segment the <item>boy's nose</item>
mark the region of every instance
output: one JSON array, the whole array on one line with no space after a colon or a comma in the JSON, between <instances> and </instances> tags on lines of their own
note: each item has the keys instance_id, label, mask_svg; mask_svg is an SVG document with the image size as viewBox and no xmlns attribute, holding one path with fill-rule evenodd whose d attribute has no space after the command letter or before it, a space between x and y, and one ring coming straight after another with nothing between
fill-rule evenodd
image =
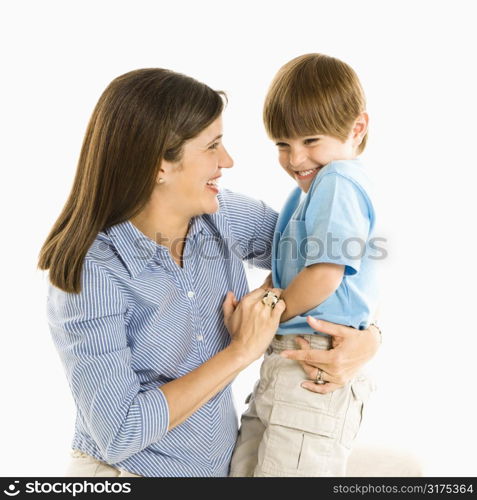
<instances>
[{"instance_id":1,"label":"boy's nose","mask_svg":"<svg viewBox=\"0 0 477 500\"><path fill-rule=\"evenodd\" d=\"M299 166L303 164L306 159L305 155L301 152L297 152L295 153L291 153L289 159L290 166L294 169L298 168Z\"/></svg>"}]
</instances>

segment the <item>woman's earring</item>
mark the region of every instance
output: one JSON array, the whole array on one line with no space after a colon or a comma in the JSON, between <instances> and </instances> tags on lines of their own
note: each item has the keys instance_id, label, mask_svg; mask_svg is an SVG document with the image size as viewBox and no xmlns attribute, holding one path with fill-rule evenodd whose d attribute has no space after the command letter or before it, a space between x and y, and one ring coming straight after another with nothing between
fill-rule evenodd
<instances>
[{"instance_id":1,"label":"woman's earring","mask_svg":"<svg viewBox=\"0 0 477 500\"><path fill-rule=\"evenodd\" d=\"M159 184L163 184L165 182L163 178L159 178L158 183Z\"/></svg>"}]
</instances>

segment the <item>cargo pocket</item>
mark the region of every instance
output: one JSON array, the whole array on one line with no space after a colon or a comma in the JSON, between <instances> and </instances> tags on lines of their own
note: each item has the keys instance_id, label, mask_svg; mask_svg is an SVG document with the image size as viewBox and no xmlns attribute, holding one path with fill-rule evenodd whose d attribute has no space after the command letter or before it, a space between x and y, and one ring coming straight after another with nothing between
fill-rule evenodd
<instances>
[{"instance_id":1,"label":"cargo pocket","mask_svg":"<svg viewBox=\"0 0 477 500\"><path fill-rule=\"evenodd\" d=\"M371 380L365 377L358 376L350 383L350 395L348 407L344 419L342 430L341 440L340 441L342 445L349 449L351 448L358 434L361 425L366 404L372 391L374 390L374 386Z\"/></svg>"},{"instance_id":2,"label":"cargo pocket","mask_svg":"<svg viewBox=\"0 0 477 500\"><path fill-rule=\"evenodd\" d=\"M269 425L266 429L259 453L259 459L258 476L262 471L266 474L278 476L319 476L327 474L328 466L328 460L332 451L337 434L338 418L323 411L276 401L271 412Z\"/></svg>"}]
</instances>

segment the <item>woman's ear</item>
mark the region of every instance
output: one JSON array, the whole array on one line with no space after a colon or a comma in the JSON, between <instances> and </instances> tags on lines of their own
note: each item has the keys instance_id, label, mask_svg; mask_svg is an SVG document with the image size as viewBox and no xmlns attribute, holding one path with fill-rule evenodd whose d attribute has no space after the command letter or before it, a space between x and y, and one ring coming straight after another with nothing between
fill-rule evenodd
<instances>
[{"instance_id":1,"label":"woman's ear","mask_svg":"<svg viewBox=\"0 0 477 500\"><path fill-rule=\"evenodd\" d=\"M158 172L156 179L156 183L159 184L163 184L167 182L167 179L173 169L173 164L170 162L166 160L161 160Z\"/></svg>"}]
</instances>

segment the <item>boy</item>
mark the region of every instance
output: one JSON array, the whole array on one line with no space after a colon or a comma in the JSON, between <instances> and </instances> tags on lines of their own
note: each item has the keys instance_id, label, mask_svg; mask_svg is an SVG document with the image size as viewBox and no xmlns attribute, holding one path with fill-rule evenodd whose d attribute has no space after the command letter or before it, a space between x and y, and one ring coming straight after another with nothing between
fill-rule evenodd
<instances>
[{"instance_id":1,"label":"boy","mask_svg":"<svg viewBox=\"0 0 477 500\"><path fill-rule=\"evenodd\" d=\"M230 476L344 476L351 447L361 424L363 406L373 384L362 374L336 390L322 394L302 388L304 373L298 362L280 356L281 350L298 348L297 335L304 337L312 348L328 349L332 347L331 337L312 329L306 320L308 315L359 329L367 328L376 311L377 299L375 272L376 248L373 244L375 218L369 184L363 164L356 158L365 148L368 121L363 90L356 74L348 65L334 58L319 54L307 54L291 60L279 70L267 94L264 109L264 120L267 131L278 147L280 165L299 185L288 198L279 216L274 240L272 274L274 287L283 289L282 295L287 307L281 318L281 324L262 364L259 381L250 397L249 407L242 417L242 424L231 464ZM315 384L327 384L326 368L317 370Z\"/></svg>"}]
</instances>

